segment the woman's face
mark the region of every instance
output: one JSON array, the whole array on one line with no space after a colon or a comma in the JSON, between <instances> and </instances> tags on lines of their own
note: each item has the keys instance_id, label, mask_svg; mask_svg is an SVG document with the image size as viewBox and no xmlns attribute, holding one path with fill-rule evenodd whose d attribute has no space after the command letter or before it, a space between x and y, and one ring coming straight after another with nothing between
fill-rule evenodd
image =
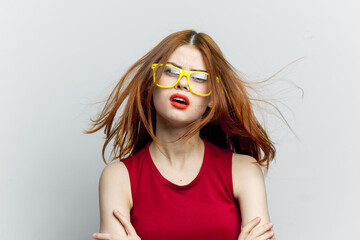
<instances>
[{"instance_id":1,"label":"woman's face","mask_svg":"<svg viewBox=\"0 0 360 240\"><path fill-rule=\"evenodd\" d=\"M194 121L200 119L203 115L206 109L211 103L211 96L199 96L190 91L186 77L184 75L177 84L172 88L166 88L156 87L153 96L153 101L156 112L156 121L169 126L178 127L185 126ZM177 48L168 59L168 64L173 65L185 70L192 70L207 71L201 52L193 46L189 45L184 45ZM183 104L185 100L186 104Z\"/></svg>"}]
</instances>

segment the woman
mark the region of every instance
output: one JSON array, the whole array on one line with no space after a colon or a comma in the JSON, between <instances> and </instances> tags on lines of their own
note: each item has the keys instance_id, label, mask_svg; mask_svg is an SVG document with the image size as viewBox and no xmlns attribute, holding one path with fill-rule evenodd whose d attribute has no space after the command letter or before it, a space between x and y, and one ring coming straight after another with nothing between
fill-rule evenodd
<instances>
[{"instance_id":1,"label":"woman","mask_svg":"<svg viewBox=\"0 0 360 240\"><path fill-rule=\"evenodd\" d=\"M275 239L268 212L265 185L261 166L268 168L275 155L275 148L264 130L255 117L247 90L249 86L238 77L235 70L225 59L217 44L206 34L188 30L174 33L167 37L148 53L134 64L122 78L110 95L101 113L93 123L93 128L86 133L93 133L104 127L107 137L103 149L103 159L105 150L110 141L114 140L113 152L115 158L121 160L110 164L102 171L99 186L101 224L100 231L92 236L96 239L124 240L129 239L242 239ZM116 118L121 106L125 106L120 116Z\"/></svg>"}]
</instances>

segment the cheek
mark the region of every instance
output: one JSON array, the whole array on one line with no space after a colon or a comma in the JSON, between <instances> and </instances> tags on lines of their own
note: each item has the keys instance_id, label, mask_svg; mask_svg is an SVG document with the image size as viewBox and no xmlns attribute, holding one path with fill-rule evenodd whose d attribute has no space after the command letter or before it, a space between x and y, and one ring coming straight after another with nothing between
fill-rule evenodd
<instances>
[{"instance_id":1,"label":"cheek","mask_svg":"<svg viewBox=\"0 0 360 240\"><path fill-rule=\"evenodd\" d=\"M199 100L193 102L193 107L192 109L194 113L199 116L203 116L203 115L208 107L209 107L210 101L210 97L202 97L196 100Z\"/></svg>"},{"instance_id":2,"label":"cheek","mask_svg":"<svg viewBox=\"0 0 360 240\"><path fill-rule=\"evenodd\" d=\"M209 96L205 97L198 97L197 101L196 102L197 106L202 109L204 108L205 109L211 105L211 97Z\"/></svg>"},{"instance_id":3,"label":"cheek","mask_svg":"<svg viewBox=\"0 0 360 240\"><path fill-rule=\"evenodd\" d=\"M163 91L160 90L162 89L156 88L153 93L152 99L153 97L153 103L156 111L158 111L161 107L161 106L165 104L164 97L166 96L162 96Z\"/></svg>"}]
</instances>

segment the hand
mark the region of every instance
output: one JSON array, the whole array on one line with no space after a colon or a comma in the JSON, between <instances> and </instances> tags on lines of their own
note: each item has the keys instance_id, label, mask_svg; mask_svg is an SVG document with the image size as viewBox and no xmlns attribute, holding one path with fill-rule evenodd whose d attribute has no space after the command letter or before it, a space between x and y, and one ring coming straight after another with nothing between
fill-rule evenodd
<instances>
[{"instance_id":1,"label":"hand","mask_svg":"<svg viewBox=\"0 0 360 240\"><path fill-rule=\"evenodd\" d=\"M93 236L94 239L105 240L141 240L139 236L137 234L134 228L130 222L117 210L115 209L113 213L114 213L115 216L120 222L124 228L127 234L127 236L117 234L103 233L94 233Z\"/></svg>"},{"instance_id":2,"label":"hand","mask_svg":"<svg viewBox=\"0 0 360 240\"><path fill-rule=\"evenodd\" d=\"M269 230L272 228L273 224L271 223L267 223L255 229L253 228L256 226L260 223L261 220L259 216L249 222L243 227L239 236L238 240L267 240L272 238L273 234L273 232Z\"/></svg>"}]
</instances>

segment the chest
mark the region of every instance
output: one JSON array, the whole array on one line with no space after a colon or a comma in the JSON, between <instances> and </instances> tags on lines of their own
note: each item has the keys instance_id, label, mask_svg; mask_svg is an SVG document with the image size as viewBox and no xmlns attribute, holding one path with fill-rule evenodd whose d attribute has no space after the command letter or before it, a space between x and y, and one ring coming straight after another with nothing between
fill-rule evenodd
<instances>
[{"instance_id":1,"label":"chest","mask_svg":"<svg viewBox=\"0 0 360 240\"><path fill-rule=\"evenodd\" d=\"M176 185L182 186L190 184L198 175L200 171L201 167L202 166L198 166L190 168L184 169L180 171L174 169L168 168L161 167L163 166L156 165L156 166L158 170L161 175L162 176L170 182L174 183Z\"/></svg>"},{"instance_id":2,"label":"chest","mask_svg":"<svg viewBox=\"0 0 360 240\"><path fill-rule=\"evenodd\" d=\"M131 214L131 221L138 234L142 240L149 240L153 239L160 240L166 239L181 240L186 239L190 240L194 239L221 239L226 240L235 239L239 236L241 225L241 220L239 206L228 195L221 185L215 183L205 175L196 185L186 189L174 189L164 184L156 179L147 179L146 183L142 183L138 191Z\"/></svg>"}]
</instances>

